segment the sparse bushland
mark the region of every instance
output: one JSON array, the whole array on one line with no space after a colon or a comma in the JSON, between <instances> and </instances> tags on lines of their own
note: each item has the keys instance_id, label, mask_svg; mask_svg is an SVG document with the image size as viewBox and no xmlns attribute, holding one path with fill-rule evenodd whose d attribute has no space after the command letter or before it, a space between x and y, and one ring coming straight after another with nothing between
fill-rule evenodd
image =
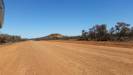
<instances>
[{"instance_id":1,"label":"sparse bushland","mask_svg":"<svg viewBox=\"0 0 133 75\"><path fill-rule=\"evenodd\" d=\"M22 41L24 40L19 36L15 36L6 34L0 34L0 44L8 43L12 43Z\"/></svg>"},{"instance_id":2,"label":"sparse bushland","mask_svg":"<svg viewBox=\"0 0 133 75\"><path fill-rule=\"evenodd\" d=\"M82 34L80 40L88 40L103 41L126 41L133 40L133 27L130 26L132 25L122 22L117 22L117 24L113 27L109 29L107 29L107 25L106 24L96 25L89 29L88 31L84 30L83 29Z\"/></svg>"}]
</instances>

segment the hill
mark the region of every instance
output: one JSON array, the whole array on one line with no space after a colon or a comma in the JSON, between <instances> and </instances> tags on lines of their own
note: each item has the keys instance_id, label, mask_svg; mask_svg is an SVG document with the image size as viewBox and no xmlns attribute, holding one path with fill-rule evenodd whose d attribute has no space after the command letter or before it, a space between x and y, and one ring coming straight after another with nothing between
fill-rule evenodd
<instances>
[{"instance_id":1,"label":"hill","mask_svg":"<svg viewBox=\"0 0 133 75\"><path fill-rule=\"evenodd\" d=\"M31 39L34 40L52 40L61 39L65 37L65 36L61 34L56 33L54 34L50 34L47 36L42 37L38 38Z\"/></svg>"},{"instance_id":2,"label":"hill","mask_svg":"<svg viewBox=\"0 0 133 75\"><path fill-rule=\"evenodd\" d=\"M51 34L46 37L56 39L65 37L65 36L61 34L55 33L56 34Z\"/></svg>"}]
</instances>

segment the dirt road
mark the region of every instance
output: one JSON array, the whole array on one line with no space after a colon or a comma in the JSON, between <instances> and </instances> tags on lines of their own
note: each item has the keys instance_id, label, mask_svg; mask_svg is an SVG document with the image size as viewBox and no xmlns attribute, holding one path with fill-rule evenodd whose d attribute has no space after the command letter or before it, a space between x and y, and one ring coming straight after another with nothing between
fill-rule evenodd
<instances>
[{"instance_id":1,"label":"dirt road","mask_svg":"<svg viewBox=\"0 0 133 75\"><path fill-rule=\"evenodd\" d=\"M1 47L0 48L0 75L133 75L133 49L124 48L108 47L99 46L79 44L68 43L58 42L53 42L43 41L41 42L29 41L27 42L17 43L12 45Z\"/></svg>"}]
</instances>

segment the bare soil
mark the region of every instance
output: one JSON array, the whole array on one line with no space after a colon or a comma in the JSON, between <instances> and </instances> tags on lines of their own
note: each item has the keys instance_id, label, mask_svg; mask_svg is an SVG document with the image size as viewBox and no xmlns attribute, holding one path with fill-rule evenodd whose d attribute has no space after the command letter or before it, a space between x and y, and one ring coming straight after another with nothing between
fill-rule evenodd
<instances>
[{"instance_id":1,"label":"bare soil","mask_svg":"<svg viewBox=\"0 0 133 75\"><path fill-rule=\"evenodd\" d=\"M11 45L0 47L0 75L133 75L133 49L131 48L110 47L104 46L100 46L84 44L70 43L65 42L47 41L28 41L26 42L16 43Z\"/></svg>"},{"instance_id":2,"label":"bare soil","mask_svg":"<svg viewBox=\"0 0 133 75\"><path fill-rule=\"evenodd\" d=\"M114 41L102 41L104 42L100 41L84 41L70 40L66 40L68 41L62 40L55 40L58 42L72 43L81 44L91 45L102 46L115 47L119 47L122 48L120 47L125 48L133 48L133 41L128 41L122 42L116 41L118 42Z\"/></svg>"}]
</instances>

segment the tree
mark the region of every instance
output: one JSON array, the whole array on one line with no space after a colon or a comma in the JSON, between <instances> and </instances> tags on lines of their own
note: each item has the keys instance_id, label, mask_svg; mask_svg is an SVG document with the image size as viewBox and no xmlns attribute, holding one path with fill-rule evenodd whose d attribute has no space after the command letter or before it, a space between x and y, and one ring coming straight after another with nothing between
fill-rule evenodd
<instances>
[{"instance_id":1,"label":"tree","mask_svg":"<svg viewBox=\"0 0 133 75\"><path fill-rule=\"evenodd\" d=\"M111 38L109 38L111 41L115 40L115 28L113 26L109 31L109 37Z\"/></svg>"},{"instance_id":2,"label":"tree","mask_svg":"<svg viewBox=\"0 0 133 75\"><path fill-rule=\"evenodd\" d=\"M109 32L110 32L111 37L114 33L115 31L115 29L116 28L112 27Z\"/></svg>"},{"instance_id":3,"label":"tree","mask_svg":"<svg viewBox=\"0 0 133 75\"><path fill-rule=\"evenodd\" d=\"M89 36L91 40L95 40L96 38L96 30L94 25L93 27L89 29Z\"/></svg>"},{"instance_id":4,"label":"tree","mask_svg":"<svg viewBox=\"0 0 133 75\"><path fill-rule=\"evenodd\" d=\"M121 41L126 39L130 32L130 27L129 29L130 24L127 24L123 22L118 22L116 26L115 25L116 30L117 40L120 40Z\"/></svg>"},{"instance_id":5,"label":"tree","mask_svg":"<svg viewBox=\"0 0 133 75\"><path fill-rule=\"evenodd\" d=\"M96 25L96 36L98 41L106 41L107 39L107 28L106 24L102 24L100 25Z\"/></svg>"},{"instance_id":6,"label":"tree","mask_svg":"<svg viewBox=\"0 0 133 75\"><path fill-rule=\"evenodd\" d=\"M82 30L82 39L84 40L88 40L88 32L87 32L84 30Z\"/></svg>"},{"instance_id":7,"label":"tree","mask_svg":"<svg viewBox=\"0 0 133 75\"><path fill-rule=\"evenodd\" d=\"M131 27L130 32L130 38L133 39L133 27Z\"/></svg>"},{"instance_id":8,"label":"tree","mask_svg":"<svg viewBox=\"0 0 133 75\"><path fill-rule=\"evenodd\" d=\"M100 41L110 41L108 40L115 41L119 41L117 40L122 41L133 39L133 27L130 28L130 24L128 24L124 22L117 22L117 23L114 28L113 26L112 28L108 30L107 27L107 25L105 24L98 24L89 29L89 31L87 31L83 30L82 33L82 38L87 39L88 41L88 39Z\"/></svg>"},{"instance_id":9,"label":"tree","mask_svg":"<svg viewBox=\"0 0 133 75\"><path fill-rule=\"evenodd\" d=\"M106 41L108 39L107 36L107 31L108 33L107 29L106 24L103 24L99 25L95 25L94 27L90 28L89 32L89 36L90 36L92 40L102 41Z\"/></svg>"}]
</instances>

